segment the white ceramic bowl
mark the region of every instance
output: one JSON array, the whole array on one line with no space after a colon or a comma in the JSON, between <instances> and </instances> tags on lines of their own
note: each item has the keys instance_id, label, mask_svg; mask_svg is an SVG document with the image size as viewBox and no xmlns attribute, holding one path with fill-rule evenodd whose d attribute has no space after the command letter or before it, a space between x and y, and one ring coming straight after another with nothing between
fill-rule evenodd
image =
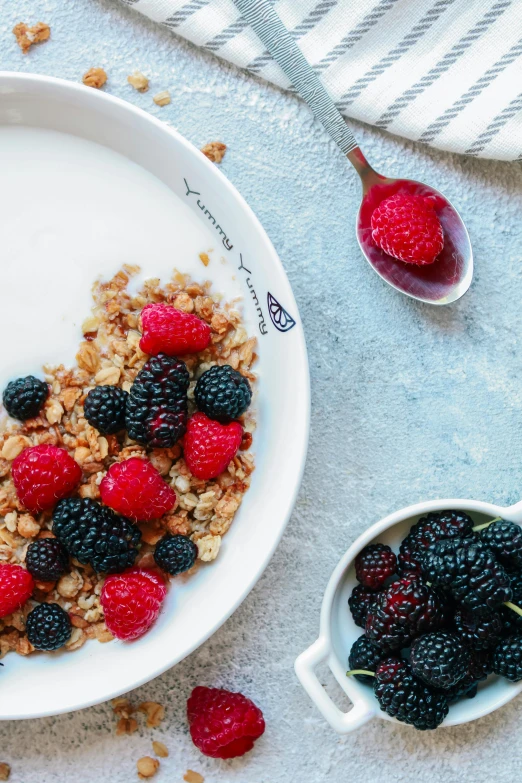
<instances>
[{"instance_id":1,"label":"white ceramic bowl","mask_svg":"<svg viewBox=\"0 0 522 783\"><path fill-rule=\"evenodd\" d=\"M252 211L220 171L186 140L150 115L102 92L79 85L40 76L0 73L0 213L2 217L2 269L3 303L15 299L9 318L0 311L0 328L5 336L0 382L20 372L37 371L45 360L70 362L81 337L80 326L90 309L90 286L96 277L112 274L124 261L141 263L147 276L168 276L174 266L202 280L211 279L227 298L241 294L249 330L258 337L259 362L258 427L254 440L256 467L251 486L214 563L202 567L191 580L175 579L159 621L148 634L134 643L88 643L75 653L37 654L25 658L9 653L0 680L0 719L29 718L74 710L111 698L158 676L197 648L233 613L262 574L282 534L294 504L305 462L309 424L309 379L304 335L291 288L273 247ZM211 264L204 268L197 253L211 249Z\"/></svg>"},{"instance_id":2,"label":"white ceramic bowl","mask_svg":"<svg viewBox=\"0 0 522 783\"><path fill-rule=\"evenodd\" d=\"M369 543L386 543L397 553L400 543L414 523L428 512L455 509L466 511L479 524L497 516L522 524L522 502L507 508L481 501L447 499L431 501L408 507L390 515L370 527L352 544L335 569L327 586L322 605L319 639L296 659L295 668L299 680L319 710L335 731L341 734L349 733L375 716L391 721L398 722L380 709L372 688L346 675L348 656L352 644L364 631L353 622L348 605L348 598L356 584L354 561L358 553ZM474 720L488 714L507 703L522 690L522 682L512 683L500 677L490 676L484 684L479 685L477 696L472 699L463 699L450 706L449 714L440 727L454 726ZM325 662L353 705L351 710L344 712L333 702L320 683L314 670Z\"/></svg>"}]
</instances>

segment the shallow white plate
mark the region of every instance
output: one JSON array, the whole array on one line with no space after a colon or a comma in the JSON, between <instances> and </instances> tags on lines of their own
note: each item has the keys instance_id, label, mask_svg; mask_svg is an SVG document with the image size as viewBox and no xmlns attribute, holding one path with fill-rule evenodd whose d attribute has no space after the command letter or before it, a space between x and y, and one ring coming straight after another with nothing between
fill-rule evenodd
<instances>
[{"instance_id":1,"label":"shallow white plate","mask_svg":"<svg viewBox=\"0 0 522 783\"><path fill-rule=\"evenodd\" d=\"M259 362L258 427L255 437L256 468L250 489L223 543L219 558L187 581L175 579L159 621L145 637L133 643L88 643L76 653L35 654L26 658L8 654L0 681L0 719L18 719L61 713L104 701L154 678L197 648L233 613L262 574L282 534L294 504L305 462L309 424L309 377L304 337L294 297L280 262L260 223L232 185L196 148L160 122L131 105L90 88L41 76L0 73L0 204L2 246L0 327L2 335L1 389L9 377L39 371L44 361L72 363L81 335L80 325L91 309L90 288L96 277L110 277L124 262L140 264L146 277L168 279L174 266L201 281L208 279L229 299L239 295L249 330L258 337ZM197 255L208 250L211 262L206 269Z\"/></svg>"}]
</instances>

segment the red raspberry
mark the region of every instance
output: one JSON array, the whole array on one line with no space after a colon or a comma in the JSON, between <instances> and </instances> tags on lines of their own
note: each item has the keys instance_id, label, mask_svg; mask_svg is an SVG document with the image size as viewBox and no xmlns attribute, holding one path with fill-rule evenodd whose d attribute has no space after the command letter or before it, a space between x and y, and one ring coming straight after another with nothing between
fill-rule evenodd
<instances>
[{"instance_id":1,"label":"red raspberry","mask_svg":"<svg viewBox=\"0 0 522 783\"><path fill-rule=\"evenodd\" d=\"M372 239L386 253L405 262L420 265L432 264L442 250L444 243L442 227L430 198L401 193L396 194L382 201L373 212L371 217Z\"/></svg>"},{"instance_id":2,"label":"red raspberry","mask_svg":"<svg viewBox=\"0 0 522 783\"><path fill-rule=\"evenodd\" d=\"M235 421L225 425L210 419L199 411L190 418L184 440L184 455L187 466L195 477L206 480L214 478L224 471L237 452L242 441L243 430L240 424Z\"/></svg>"},{"instance_id":3,"label":"red raspberry","mask_svg":"<svg viewBox=\"0 0 522 783\"><path fill-rule=\"evenodd\" d=\"M9 564L2 564L0 567L0 617L4 617L11 614L25 604L31 595L34 587L34 582L33 578L29 572L20 566Z\"/></svg>"},{"instance_id":4,"label":"red raspberry","mask_svg":"<svg viewBox=\"0 0 522 783\"><path fill-rule=\"evenodd\" d=\"M163 303L153 303L145 306L141 313L142 335L140 342L140 347L143 352L155 356L160 353L164 353L169 356L177 356L201 351L209 346L211 339L210 328L207 323L192 314L181 311L170 305Z\"/></svg>"},{"instance_id":5,"label":"red raspberry","mask_svg":"<svg viewBox=\"0 0 522 783\"><path fill-rule=\"evenodd\" d=\"M157 618L163 601L167 592L166 586L162 578L155 572L148 570L132 569L119 574L114 574L106 577L100 597L107 627L116 638L123 640L133 640L143 635L150 628Z\"/></svg>"},{"instance_id":6,"label":"red raspberry","mask_svg":"<svg viewBox=\"0 0 522 783\"><path fill-rule=\"evenodd\" d=\"M192 739L197 748L205 755L214 758L227 759L241 756L252 749L255 741L264 733L265 724L262 712L252 701L241 694L224 690L199 686L195 688L187 702L187 715Z\"/></svg>"},{"instance_id":7,"label":"red raspberry","mask_svg":"<svg viewBox=\"0 0 522 783\"><path fill-rule=\"evenodd\" d=\"M25 449L12 463L12 476L18 497L27 510L34 514L54 507L58 501L73 492L80 482L82 475L82 469L65 450L53 445L43 444Z\"/></svg>"},{"instance_id":8,"label":"red raspberry","mask_svg":"<svg viewBox=\"0 0 522 783\"><path fill-rule=\"evenodd\" d=\"M112 464L100 485L100 490L102 502L120 514L136 521L147 521L158 519L173 508L176 502L176 495L172 488L167 484L150 462L137 457L133 457L125 461Z\"/></svg>"}]
</instances>

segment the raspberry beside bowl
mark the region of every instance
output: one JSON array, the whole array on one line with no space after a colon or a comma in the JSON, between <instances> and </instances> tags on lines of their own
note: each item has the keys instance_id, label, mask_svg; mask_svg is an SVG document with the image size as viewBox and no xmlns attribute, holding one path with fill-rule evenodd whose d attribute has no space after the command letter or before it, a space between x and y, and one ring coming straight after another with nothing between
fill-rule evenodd
<instances>
[{"instance_id":1,"label":"raspberry beside bowl","mask_svg":"<svg viewBox=\"0 0 522 783\"><path fill-rule=\"evenodd\" d=\"M355 625L348 607L348 598L356 583L354 561L359 552L369 543L387 544L396 552L409 529L420 517L430 512L452 509L464 511L469 514L477 525L497 517L522 524L522 502L506 507L479 501L456 499L444 499L417 504L400 510L386 517L369 528L355 541L342 558L329 580L322 603L319 638L295 661L296 673L303 687L332 728L340 734L346 734L359 727L375 716L397 722L381 710L371 688L346 675L348 654L352 645L363 631ZM522 682L514 683L491 675L485 684L480 685L475 698L461 700L451 705L449 713L441 727L463 724L487 715L508 702L522 691ZM329 697L316 676L315 668L325 662L354 706L345 713Z\"/></svg>"}]
</instances>

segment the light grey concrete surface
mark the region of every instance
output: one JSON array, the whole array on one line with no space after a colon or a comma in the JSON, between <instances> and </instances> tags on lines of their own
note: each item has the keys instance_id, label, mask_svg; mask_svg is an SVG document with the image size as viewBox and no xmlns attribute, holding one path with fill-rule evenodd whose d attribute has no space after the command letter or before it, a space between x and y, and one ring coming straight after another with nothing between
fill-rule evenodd
<instances>
[{"instance_id":1,"label":"light grey concrete surface","mask_svg":"<svg viewBox=\"0 0 522 783\"><path fill-rule=\"evenodd\" d=\"M388 780L419 781L511 781L521 776L520 733L522 698L475 724L424 734L377 720L340 740L326 725L296 681L293 670L294 657L316 638L322 591L341 554L361 531L387 513L425 498L470 496L505 503L522 498L522 360L519 335L522 329L522 172L520 164L486 162L439 153L363 127L355 127L366 153L379 170L426 180L449 195L466 219L475 249L476 271L473 287L458 305L440 309L420 305L392 291L376 277L360 256L353 231L360 185L330 141L298 100L205 55L111 0L5 0L0 6L0 66L6 70L29 71L77 80L90 66L104 66L109 74L108 91L153 112L198 145L219 138L230 146L222 168L259 216L282 259L300 305L309 348L313 400L312 429L308 463L297 507L282 543L260 582L238 611L215 636L177 667L130 696L134 700L155 699L167 705L167 719L159 729L116 738L111 710L107 705L60 717L0 725L1 760L12 764L12 783L97 782L125 783L136 779L135 759L149 752L152 737L163 740L171 751L155 781L177 783L189 767L202 773L208 783L305 783ZM264 708L268 731L249 756L231 763L203 759L190 743L184 715L186 697L195 684L223 685L246 692ZM9 30L20 21L48 21L52 27L52 40L22 57ZM152 78L152 91L140 96L126 84L126 75L137 67ZM151 93L169 88L174 101L166 109L152 105Z\"/></svg>"}]
</instances>

